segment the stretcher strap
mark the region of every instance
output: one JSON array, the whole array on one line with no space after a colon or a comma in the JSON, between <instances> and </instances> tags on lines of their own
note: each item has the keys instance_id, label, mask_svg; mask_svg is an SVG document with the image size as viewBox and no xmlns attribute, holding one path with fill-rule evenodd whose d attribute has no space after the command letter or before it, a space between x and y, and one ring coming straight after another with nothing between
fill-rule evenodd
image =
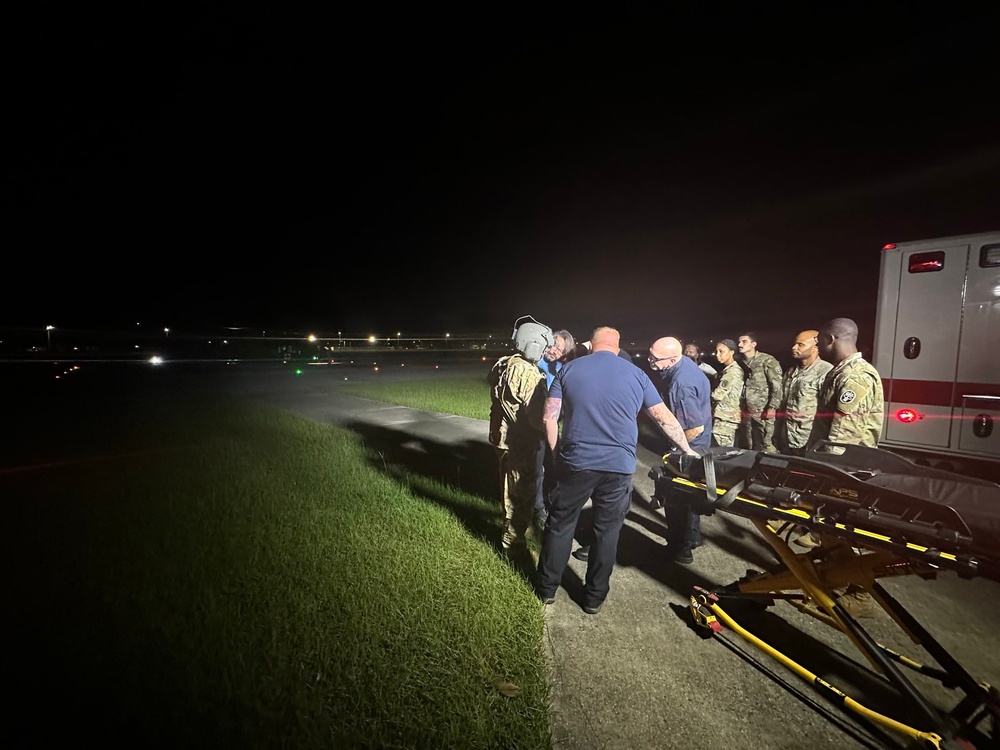
<instances>
[{"instance_id":1,"label":"stretcher strap","mask_svg":"<svg viewBox=\"0 0 1000 750\"><path fill-rule=\"evenodd\" d=\"M702 463L704 468L707 499L711 507L716 508L727 509L735 500L738 494L744 489L745 482L742 478L732 486L720 497L717 490L714 453L708 452L703 457Z\"/></svg>"}]
</instances>

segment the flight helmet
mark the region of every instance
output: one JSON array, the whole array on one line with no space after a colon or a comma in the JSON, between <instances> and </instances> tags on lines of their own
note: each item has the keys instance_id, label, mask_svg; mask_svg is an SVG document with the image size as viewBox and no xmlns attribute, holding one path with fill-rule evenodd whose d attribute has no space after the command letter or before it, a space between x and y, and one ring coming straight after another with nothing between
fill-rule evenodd
<instances>
[{"instance_id":1,"label":"flight helmet","mask_svg":"<svg viewBox=\"0 0 1000 750\"><path fill-rule=\"evenodd\" d=\"M539 323L531 316L526 315L519 318L515 321L512 339L517 350L527 359L533 362L538 362L548 347L555 345L555 339L551 328Z\"/></svg>"}]
</instances>

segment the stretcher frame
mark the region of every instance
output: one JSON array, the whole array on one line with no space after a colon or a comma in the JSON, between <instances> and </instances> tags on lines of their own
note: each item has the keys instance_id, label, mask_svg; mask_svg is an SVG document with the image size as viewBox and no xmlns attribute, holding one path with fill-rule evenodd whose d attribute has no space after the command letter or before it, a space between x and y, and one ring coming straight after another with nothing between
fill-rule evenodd
<instances>
[{"instance_id":1,"label":"stretcher frame","mask_svg":"<svg viewBox=\"0 0 1000 750\"><path fill-rule=\"evenodd\" d=\"M921 467L886 451L827 443L801 458L715 447L700 460L674 453L663 456L663 465L650 471L655 484L653 497L659 504L680 503L705 516L721 510L748 518L781 561L772 572L752 573L720 591L695 586L690 597L690 611L696 625L718 635L725 626L790 669L827 699L900 738L906 748L997 747L1000 740L1000 692L993 686L976 680L878 581L883 577L909 575L933 580L940 569L951 569L963 577L985 576L1000 582L1000 550L990 550L994 534L980 540L962 515L961 501L945 504L912 491L915 475L919 486L934 488L956 484L956 498L969 491L978 494L977 514L994 495L1000 515L1000 486ZM769 606L780 600L846 635L871 666L888 681L906 703L910 723L866 707L741 626L724 608L725 600L737 598ZM879 644L838 600L837 592L850 587L864 589L915 644L923 647L939 666L928 666ZM903 666L962 693L959 702L947 713L934 706L903 673ZM891 488L893 475L906 476L910 492ZM813 541L805 551L795 551L792 545L807 532Z\"/></svg>"}]
</instances>

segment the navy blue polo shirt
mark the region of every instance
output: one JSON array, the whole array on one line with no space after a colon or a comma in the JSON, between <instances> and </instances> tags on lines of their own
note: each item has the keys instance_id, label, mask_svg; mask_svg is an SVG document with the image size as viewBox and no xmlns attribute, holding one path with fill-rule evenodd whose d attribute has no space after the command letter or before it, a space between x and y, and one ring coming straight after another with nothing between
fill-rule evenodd
<instances>
[{"instance_id":1,"label":"navy blue polo shirt","mask_svg":"<svg viewBox=\"0 0 1000 750\"><path fill-rule=\"evenodd\" d=\"M665 403L680 423L685 431L702 425L706 429L689 443L692 449L702 452L710 447L712 431L711 386L704 373L690 358L682 357L673 367L659 371L660 378L659 389Z\"/></svg>"}]
</instances>

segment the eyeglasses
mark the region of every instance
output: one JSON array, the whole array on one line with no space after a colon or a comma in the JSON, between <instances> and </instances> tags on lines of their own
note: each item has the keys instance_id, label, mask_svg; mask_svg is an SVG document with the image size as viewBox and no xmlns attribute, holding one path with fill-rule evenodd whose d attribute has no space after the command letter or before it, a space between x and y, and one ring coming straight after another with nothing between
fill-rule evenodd
<instances>
[{"instance_id":1,"label":"eyeglasses","mask_svg":"<svg viewBox=\"0 0 1000 750\"><path fill-rule=\"evenodd\" d=\"M661 361L665 361L669 360L676 361L681 357L677 356L659 357L654 357L650 355L646 358L649 364L653 365Z\"/></svg>"}]
</instances>

